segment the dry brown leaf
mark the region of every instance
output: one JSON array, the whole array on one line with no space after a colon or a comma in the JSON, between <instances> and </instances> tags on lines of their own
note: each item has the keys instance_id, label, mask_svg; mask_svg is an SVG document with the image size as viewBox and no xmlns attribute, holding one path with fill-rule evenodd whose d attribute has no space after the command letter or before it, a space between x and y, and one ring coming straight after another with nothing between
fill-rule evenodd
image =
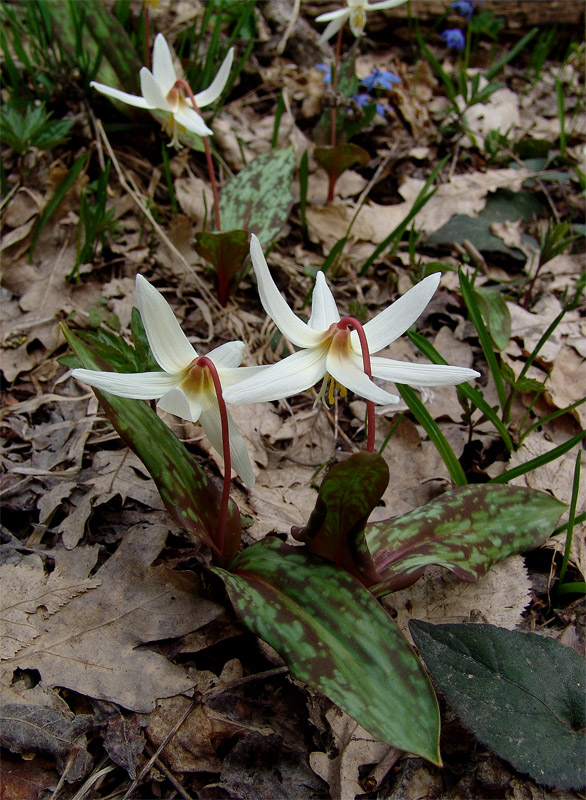
<instances>
[{"instance_id":1,"label":"dry brown leaf","mask_svg":"<svg viewBox=\"0 0 586 800\"><path fill-rule=\"evenodd\" d=\"M10 658L40 635L44 628L45 621L76 596L100 585L100 579L75 577L56 568L51 574L46 572L41 557L34 553L23 557L20 563L0 566L0 581L2 585L2 597L0 603L0 660Z\"/></svg>"},{"instance_id":2,"label":"dry brown leaf","mask_svg":"<svg viewBox=\"0 0 586 800\"><path fill-rule=\"evenodd\" d=\"M492 567L486 576L476 583L467 583L460 580L454 575L439 567L430 566L421 579L410 587L387 596L382 603L392 614L404 634L412 641L408 626L409 620L415 619L436 623L459 623L473 621L480 621L514 630L522 620L521 614L531 600L531 583L521 556L513 556Z\"/></svg>"},{"instance_id":3,"label":"dry brown leaf","mask_svg":"<svg viewBox=\"0 0 586 800\"><path fill-rule=\"evenodd\" d=\"M92 467L81 474L79 483L80 495L71 497L71 502L74 508L60 524L57 530L61 534L66 548L71 549L77 544L84 534L85 524L94 507L107 502L117 495L121 495L123 502L128 496L152 509L162 510L164 506L152 481L142 463L132 451L125 449L114 451L101 450L94 455ZM89 490L81 494L81 488L90 484Z\"/></svg>"},{"instance_id":4,"label":"dry brown leaf","mask_svg":"<svg viewBox=\"0 0 586 800\"><path fill-rule=\"evenodd\" d=\"M336 756L332 758L323 752L312 752L309 758L311 768L329 784L332 797L338 800L354 800L355 796L365 791L359 782L359 769L364 765L380 762L392 748L387 744L376 739L339 708L333 707L325 713L333 735Z\"/></svg>"},{"instance_id":5,"label":"dry brown leaf","mask_svg":"<svg viewBox=\"0 0 586 800\"><path fill-rule=\"evenodd\" d=\"M153 710L157 698L173 696L190 689L194 684L183 668L176 666L158 653L143 647L147 643L182 636L208 623L223 611L220 606L199 596L199 583L193 574L175 572L163 566L151 566L161 550L168 532L167 526L144 523L130 529L116 551L94 576L101 584L88 593L77 596L43 623L38 638L4 663L4 675L16 669L34 669L40 672L43 686L62 686L88 696L116 703L126 708L144 713Z\"/></svg>"}]
</instances>

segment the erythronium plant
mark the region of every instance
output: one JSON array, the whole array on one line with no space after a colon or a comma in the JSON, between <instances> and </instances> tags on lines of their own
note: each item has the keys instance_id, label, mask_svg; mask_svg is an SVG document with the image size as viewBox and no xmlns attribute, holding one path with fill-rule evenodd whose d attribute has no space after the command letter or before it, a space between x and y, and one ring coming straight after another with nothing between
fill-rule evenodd
<instances>
[{"instance_id":1,"label":"erythronium plant","mask_svg":"<svg viewBox=\"0 0 586 800\"><path fill-rule=\"evenodd\" d=\"M348 21L352 33L357 39L364 34L367 12L392 8L403 4L407 0L381 0L372 4L367 0L346 0L346 7L322 14L316 18L316 22L328 22L328 25L320 37L319 42L324 43L337 33L334 63L332 73L332 91L336 96L338 85L338 77L340 65L342 36L344 24ZM337 110L337 105L334 99L331 112L330 148L336 148ZM328 202L333 201L335 183L340 173L331 168L328 195Z\"/></svg>"},{"instance_id":2,"label":"erythronium plant","mask_svg":"<svg viewBox=\"0 0 586 800\"><path fill-rule=\"evenodd\" d=\"M419 660L377 598L417 579L428 564L440 564L468 582L478 580L496 561L539 544L550 534L564 506L548 495L519 487L483 485L462 487L405 516L366 525L372 509L378 504L390 479L385 458L372 452L357 452L331 468L323 480L313 513L290 532L299 542L294 548L272 535L238 553L242 529L236 504L227 502L227 480L222 495L144 399L159 398L159 406L187 419L201 419L216 448L233 453L239 472L249 485L254 477L236 429L230 430L230 448L227 443L227 417L223 397L243 386L250 401L283 396L306 388L322 377L325 386L336 380L367 398L367 402L392 402L395 397L374 384L367 374L422 385L457 383L478 374L462 368L413 365L369 356L403 333L423 310L438 284L436 275L423 281L362 328L356 320L341 319L324 277L318 274L309 323L298 318L280 295L269 274L259 243L253 239L251 248L262 304L287 336L303 349L274 366L256 369L253 381L241 363L242 343L228 343L200 358L186 339L165 299L142 277L137 278L138 302L151 351L163 371L119 374L97 370L112 350L112 336L103 352L94 352L67 329L65 334L83 368L73 374L96 388L99 399L112 424L147 467L174 519L212 548L213 570L224 583L230 601L244 624L278 651L294 676L322 691L375 737L440 765L438 708L434 692ZM121 341L118 363L129 346Z\"/></svg>"},{"instance_id":3,"label":"erythronium plant","mask_svg":"<svg viewBox=\"0 0 586 800\"><path fill-rule=\"evenodd\" d=\"M170 48L163 35L159 33L155 39L153 50L152 73L146 66L140 69L141 96L137 96L94 81L89 84L103 94L139 108L163 111L169 114L167 124L172 135L170 145L180 148L179 133L182 127L203 137L205 152L213 192L217 228L220 229L219 206L217 188L209 143L206 138L214 133L204 122L200 110L216 101L223 91L228 79L234 56L234 49L230 48L216 76L208 88L194 95L188 83L182 78L177 77ZM187 93L189 100L184 99L183 90Z\"/></svg>"},{"instance_id":4,"label":"erythronium plant","mask_svg":"<svg viewBox=\"0 0 586 800\"><path fill-rule=\"evenodd\" d=\"M369 355L383 349L406 332L422 313L438 287L441 277L439 273L428 276L380 314L363 326L353 318L342 318L323 272L318 272L313 293L311 315L306 324L293 311L282 296L272 278L258 239L251 235L251 257L258 284L259 295L264 309L284 336L300 350L266 369L261 382L250 377L228 388L224 394L227 402L238 405L279 399L299 393L323 380L319 397L324 398L326 391L332 397L335 386L351 390L371 403L385 404L398 403L400 398L375 384L372 377L418 387L459 384L479 376L477 371L463 367L403 362ZM365 367L365 356L370 364L370 369Z\"/></svg>"}]
</instances>

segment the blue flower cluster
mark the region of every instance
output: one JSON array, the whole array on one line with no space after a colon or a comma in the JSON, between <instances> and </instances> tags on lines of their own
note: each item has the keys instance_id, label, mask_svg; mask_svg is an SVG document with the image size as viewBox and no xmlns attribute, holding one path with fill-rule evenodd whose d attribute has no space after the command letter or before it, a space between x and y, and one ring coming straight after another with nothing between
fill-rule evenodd
<instances>
[{"instance_id":1,"label":"blue flower cluster","mask_svg":"<svg viewBox=\"0 0 586 800\"><path fill-rule=\"evenodd\" d=\"M456 1L451 3L451 8L464 17L468 20L470 19L473 13L475 3L474 0L454 0Z\"/></svg>"},{"instance_id":2,"label":"blue flower cluster","mask_svg":"<svg viewBox=\"0 0 586 800\"><path fill-rule=\"evenodd\" d=\"M441 34L441 37L444 41L447 47L461 52L465 46L465 37L461 30L457 28L447 29Z\"/></svg>"},{"instance_id":3,"label":"blue flower cluster","mask_svg":"<svg viewBox=\"0 0 586 800\"><path fill-rule=\"evenodd\" d=\"M401 82L401 79L394 73L388 70L382 70L375 67L371 73L359 83L365 90L354 95L353 98L359 107L363 108L376 101L376 108L377 114L384 117L389 106L383 104L379 102L377 96L372 93L377 89L385 91L392 91L395 85ZM317 69L323 73L323 82L326 84L331 84L331 68L324 64L318 64Z\"/></svg>"}]
</instances>

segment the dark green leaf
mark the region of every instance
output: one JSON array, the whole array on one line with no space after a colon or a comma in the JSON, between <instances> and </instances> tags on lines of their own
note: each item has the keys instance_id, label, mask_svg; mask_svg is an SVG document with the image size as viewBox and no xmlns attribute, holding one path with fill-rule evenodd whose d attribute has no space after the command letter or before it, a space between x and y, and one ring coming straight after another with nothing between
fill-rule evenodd
<instances>
[{"instance_id":1,"label":"dark green leaf","mask_svg":"<svg viewBox=\"0 0 586 800\"><path fill-rule=\"evenodd\" d=\"M492 565L512 554L536 547L550 535L565 505L545 493L521 487L483 484L458 488L419 508L400 517L366 526L366 538L375 564L384 581L375 591L378 596L412 584L422 575L428 565L437 564L452 571L462 580L473 582L485 575Z\"/></svg>"},{"instance_id":2,"label":"dark green leaf","mask_svg":"<svg viewBox=\"0 0 586 800\"><path fill-rule=\"evenodd\" d=\"M244 230L229 230L222 232L198 232L195 237L195 250L213 266L217 281L218 299L224 308L229 296L237 284L244 260L249 252L248 233Z\"/></svg>"},{"instance_id":3,"label":"dark green leaf","mask_svg":"<svg viewBox=\"0 0 586 800\"><path fill-rule=\"evenodd\" d=\"M292 182L295 165L295 155L292 147L283 149L273 149L256 157L222 188L220 199L220 215L224 230L241 229L257 235L262 246L267 246L278 236L286 221L293 202Z\"/></svg>"},{"instance_id":4,"label":"dark green leaf","mask_svg":"<svg viewBox=\"0 0 586 800\"><path fill-rule=\"evenodd\" d=\"M118 397L109 393L94 390L107 417L122 439L139 457L151 475L170 514L179 525L217 551L213 541L217 531L221 492L200 468L177 438L146 402ZM232 559L239 549L241 533L240 515L234 502L230 500L224 551L226 563ZM61 327L70 346L84 367L88 369L103 369L106 365L77 337L64 326Z\"/></svg>"},{"instance_id":5,"label":"dark green leaf","mask_svg":"<svg viewBox=\"0 0 586 800\"><path fill-rule=\"evenodd\" d=\"M465 725L486 745L520 771L528 773L535 781L561 789L579 789L586 783L586 706L584 702L585 660L573 650L549 638L483 624L455 624L435 625L415 620L410 622L411 633L435 681Z\"/></svg>"},{"instance_id":6,"label":"dark green leaf","mask_svg":"<svg viewBox=\"0 0 586 800\"><path fill-rule=\"evenodd\" d=\"M343 172L353 166L367 166L370 161L370 156L367 151L355 144L351 143L347 143L334 146L322 146L314 148L314 156L316 160L326 171L330 176L334 175L334 183L338 179Z\"/></svg>"},{"instance_id":7,"label":"dark green leaf","mask_svg":"<svg viewBox=\"0 0 586 800\"><path fill-rule=\"evenodd\" d=\"M397 747L420 755L435 763L440 763L438 748L439 716L435 697L420 663L395 624L369 591L345 571L298 548L292 548L275 539L266 539L242 552L231 565L232 572L215 569L225 582L230 599L245 625L279 652L294 676L323 692L373 735Z\"/></svg>"},{"instance_id":8,"label":"dark green leaf","mask_svg":"<svg viewBox=\"0 0 586 800\"><path fill-rule=\"evenodd\" d=\"M368 517L381 498L388 484L389 472L385 460L379 455L362 451L352 455L346 460L332 467L322 482L315 507L306 526L292 531L295 538L306 543L310 552L323 557L344 568L368 586L381 580L374 566L364 535L364 530Z\"/></svg>"}]
</instances>

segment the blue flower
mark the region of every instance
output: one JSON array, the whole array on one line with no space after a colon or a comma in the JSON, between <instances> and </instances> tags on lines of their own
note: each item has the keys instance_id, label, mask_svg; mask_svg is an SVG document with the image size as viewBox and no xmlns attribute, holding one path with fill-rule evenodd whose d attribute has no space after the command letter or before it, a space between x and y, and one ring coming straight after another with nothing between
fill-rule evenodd
<instances>
[{"instance_id":1,"label":"blue flower","mask_svg":"<svg viewBox=\"0 0 586 800\"><path fill-rule=\"evenodd\" d=\"M324 73L323 78L323 82L327 84L331 84L331 68L324 64L317 64L316 67L318 70Z\"/></svg>"},{"instance_id":2,"label":"blue flower","mask_svg":"<svg viewBox=\"0 0 586 800\"><path fill-rule=\"evenodd\" d=\"M366 88L367 92L371 92L375 88L380 88L389 91L393 90L394 86L393 85L401 82L399 77L392 72L387 70L381 70L375 67L370 75L365 78L360 83Z\"/></svg>"},{"instance_id":3,"label":"blue flower","mask_svg":"<svg viewBox=\"0 0 586 800\"><path fill-rule=\"evenodd\" d=\"M459 28L445 30L441 35L447 47L451 49L455 49L459 51L463 50L465 46L465 36Z\"/></svg>"},{"instance_id":4,"label":"blue flower","mask_svg":"<svg viewBox=\"0 0 586 800\"><path fill-rule=\"evenodd\" d=\"M361 93L359 94L355 94L353 98L359 107L363 108L371 104L376 101L369 94L365 93ZM386 107L382 104L376 102L376 111L380 116L385 117L386 111Z\"/></svg>"},{"instance_id":5,"label":"blue flower","mask_svg":"<svg viewBox=\"0 0 586 800\"><path fill-rule=\"evenodd\" d=\"M462 16L464 16L468 21L471 17L473 12L474 6L474 0L470 2L467 0L454 0L456 1L451 3L451 8L453 9Z\"/></svg>"}]
</instances>

